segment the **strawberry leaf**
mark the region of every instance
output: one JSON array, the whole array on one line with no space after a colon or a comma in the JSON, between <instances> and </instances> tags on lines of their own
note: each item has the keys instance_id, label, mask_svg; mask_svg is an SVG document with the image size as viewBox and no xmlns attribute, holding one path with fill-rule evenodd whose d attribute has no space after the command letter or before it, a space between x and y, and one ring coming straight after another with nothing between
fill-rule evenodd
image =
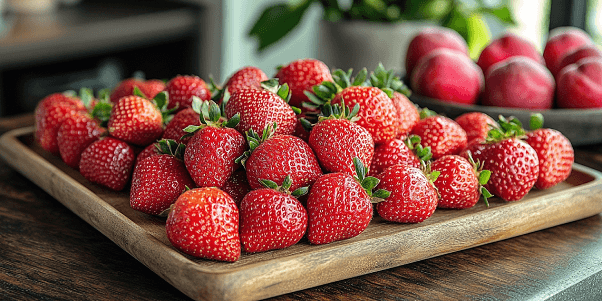
<instances>
[{"instance_id":1,"label":"strawberry leaf","mask_svg":"<svg viewBox=\"0 0 602 301\"><path fill-rule=\"evenodd\" d=\"M209 105L209 115L208 113L209 121L211 121L213 123L217 123L221 117L221 111L219 107L215 102L211 101Z\"/></svg>"},{"instance_id":2,"label":"strawberry leaf","mask_svg":"<svg viewBox=\"0 0 602 301\"><path fill-rule=\"evenodd\" d=\"M193 133L203 128L205 126L203 126L190 125L183 129L183 131L189 133Z\"/></svg>"},{"instance_id":3,"label":"strawberry leaf","mask_svg":"<svg viewBox=\"0 0 602 301\"><path fill-rule=\"evenodd\" d=\"M237 113L224 123L224 126L230 128L234 128L239 124L240 120L240 115L241 114Z\"/></svg>"},{"instance_id":4,"label":"strawberry leaf","mask_svg":"<svg viewBox=\"0 0 602 301\"><path fill-rule=\"evenodd\" d=\"M365 84L367 78L368 72L366 68L362 68L358 73L351 84L353 86L360 86Z\"/></svg>"},{"instance_id":5,"label":"strawberry leaf","mask_svg":"<svg viewBox=\"0 0 602 301\"><path fill-rule=\"evenodd\" d=\"M273 181L266 179L260 179L259 182L266 187L274 190L278 189L278 184Z\"/></svg>"},{"instance_id":6,"label":"strawberry leaf","mask_svg":"<svg viewBox=\"0 0 602 301\"><path fill-rule=\"evenodd\" d=\"M312 123L308 121L308 120L304 118L300 118L299 121L304 129L307 131L311 131L313 127Z\"/></svg>"},{"instance_id":7,"label":"strawberry leaf","mask_svg":"<svg viewBox=\"0 0 602 301\"><path fill-rule=\"evenodd\" d=\"M353 160L353 162L358 180L361 184L365 178L367 173L366 169L364 165L358 157L354 157Z\"/></svg>"},{"instance_id":8,"label":"strawberry leaf","mask_svg":"<svg viewBox=\"0 0 602 301\"><path fill-rule=\"evenodd\" d=\"M92 110L91 114L93 118L97 119L100 121L100 125L104 127L107 125L108 121L110 118L112 107L113 106L110 102L106 102L102 101L98 103L97 103Z\"/></svg>"},{"instance_id":9,"label":"strawberry leaf","mask_svg":"<svg viewBox=\"0 0 602 301\"><path fill-rule=\"evenodd\" d=\"M383 189L379 189L375 191L372 196L376 198L385 199L389 197L391 193L391 192L388 191Z\"/></svg>"},{"instance_id":10,"label":"strawberry leaf","mask_svg":"<svg viewBox=\"0 0 602 301\"><path fill-rule=\"evenodd\" d=\"M278 88L277 93L277 95L288 103L292 95L290 92L290 89L287 83L284 84Z\"/></svg>"},{"instance_id":11,"label":"strawberry leaf","mask_svg":"<svg viewBox=\"0 0 602 301\"><path fill-rule=\"evenodd\" d=\"M192 99L192 107L193 111L200 115L202 110L201 109L204 102L199 97L195 96L193 96Z\"/></svg>"},{"instance_id":12,"label":"strawberry leaf","mask_svg":"<svg viewBox=\"0 0 602 301\"><path fill-rule=\"evenodd\" d=\"M133 95L141 97L147 99L147 96L136 86L134 86L133 93Z\"/></svg>"},{"instance_id":13,"label":"strawberry leaf","mask_svg":"<svg viewBox=\"0 0 602 301\"><path fill-rule=\"evenodd\" d=\"M158 108L162 111L163 111L167 108L168 102L168 95L166 91L163 91L159 93L153 98L153 101Z\"/></svg>"},{"instance_id":14,"label":"strawberry leaf","mask_svg":"<svg viewBox=\"0 0 602 301\"><path fill-rule=\"evenodd\" d=\"M420 112L420 119L424 119L432 116L436 116L437 114L437 113L433 111L428 109L429 108L423 108Z\"/></svg>"},{"instance_id":15,"label":"strawberry leaf","mask_svg":"<svg viewBox=\"0 0 602 301\"><path fill-rule=\"evenodd\" d=\"M365 177L361 182L361 186L365 189L369 196L372 196L372 190L377 186L380 181L380 180L374 177Z\"/></svg>"},{"instance_id":16,"label":"strawberry leaf","mask_svg":"<svg viewBox=\"0 0 602 301\"><path fill-rule=\"evenodd\" d=\"M479 172L479 174L478 181L480 185L486 185L490 178L491 174L492 173L488 170L483 170Z\"/></svg>"},{"instance_id":17,"label":"strawberry leaf","mask_svg":"<svg viewBox=\"0 0 602 301\"><path fill-rule=\"evenodd\" d=\"M301 114L302 112L302 110L301 109L294 106L290 106L294 113L295 111L295 114Z\"/></svg>"},{"instance_id":18,"label":"strawberry leaf","mask_svg":"<svg viewBox=\"0 0 602 301\"><path fill-rule=\"evenodd\" d=\"M544 122L544 118L542 114L540 113L533 113L535 114L531 114L529 122L530 124L530 129L533 130L539 129L543 127Z\"/></svg>"},{"instance_id":19,"label":"strawberry leaf","mask_svg":"<svg viewBox=\"0 0 602 301\"><path fill-rule=\"evenodd\" d=\"M89 108L90 104L91 105L93 98L93 93L92 89L88 88L82 87L79 92L79 96L82 102L86 108Z\"/></svg>"},{"instance_id":20,"label":"strawberry leaf","mask_svg":"<svg viewBox=\"0 0 602 301\"><path fill-rule=\"evenodd\" d=\"M107 88L99 90L98 95L98 99L102 102L108 102L110 101L110 97L111 91L109 88Z\"/></svg>"},{"instance_id":21,"label":"strawberry leaf","mask_svg":"<svg viewBox=\"0 0 602 301\"><path fill-rule=\"evenodd\" d=\"M299 197L304 195L308 193L309 191L309 187L300 187L292 192L291 195L295 197Z\"/></svg>"},{"instance_id":22,"label":"strawberry leaf","mask_svg":"<svg viewBox=\"0 0 602 301\"><path fill-rule=\"evenodd\" d=\"M481 187L480 190L480 192L484 199L484 201L487 207L489 207L489 204L487 199L493 197L493 196L485 187Z\"/></svg>"},{"instance_id":23,"label":"strawberry leaf","mask_svg":"<svg viewBox=\"0 0 602 301\"><path fill-rule=\"evenodd\" d=\"M288 191L292 185L292 180L288 174L283 181L282 185L282 189L286 191Z\"/></svg>"}]
</instances>

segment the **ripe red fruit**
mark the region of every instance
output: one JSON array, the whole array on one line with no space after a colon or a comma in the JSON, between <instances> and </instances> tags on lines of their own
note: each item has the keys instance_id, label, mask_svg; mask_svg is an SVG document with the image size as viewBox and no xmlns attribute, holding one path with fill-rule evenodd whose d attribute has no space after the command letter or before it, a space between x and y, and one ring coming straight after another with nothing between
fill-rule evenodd
<instances>
[{"instance_id":1,"label":"ripe red fruit","mask_svg":"<svg viewBox=\"0 0 602 301\"><path fill-rule=\"evenodd\" d=\"M511 57L520 56L529 58L541 65L545 66L545 61L543 57L539 52L533 43L513 33L507 33L491 42L488 46L484 48L479 57L477 63L485 75L487 74L490 67L497 63L505 60Z\"/></svg>"},{"instance_id":2,"label":"ripe red fruit","mask_svg":"<svg viewBox=\"0 0 602 301\"><path fill-rule=\"evenodd\" d=\"M564 57L564 56L583 46L593 44L591 37L584 31L575 27L559 27L550 31L543 53L546 65L552 74L556 75L560 72L559 65Z\"/></svg>"},{"instance_id":3,"label":"ripe red fruit","mask_svg":"<svg viewBox=\"0 0 602 301\"><path fill-rule=\"evenodd\" d=\"M251 187L250 187L247 179L245 169L239 169L234 171L230 177L226 182L221 189L232 197L237 205L238 207L241 201L247 193L251 192Z\"/></svg>"},{"instance_id":4,"label":"ripe red fruit","mask_svg":"<svg viewBox=\"0 0 602 301\"><path fill-rule=\"evenodd\" d=\"M437 49L443 48L456 50L468 56L468 47L464 38L455 31L444 27L431 27L423 30L410 41L407 51L405 64L406 74L411 75L418 61L424 56Z\"/></svg>"},{"instance_id":5,"label":"ripe red fruit","mask_svg":"<svg viewBox=\"0 0 602 301\"><path fill-rule=\"evenodd\" d=\"M593 108L602 108L602 58L590 57L581 60L575 64L572 64L566 67L558 74L557 85L557 91L556 100L559 107L564 108L582 109Z\"/></svg>"},{"instance_id":6,"label":"ripe red fruit","mask_svg":"<svg viewBox=\"0 0 602 301\"><path fill-rule=\"evenodd\" d=\"M166 85L165 90L168 94L169 100L167 107L168 109L172 109L177 106L179 111L192 106L192 97L194 96L199 97L202 101L207 101L211 99L211 92L204 80L203 80L197 76L191 75L178 75L170 80Z\"/></svg>"},{"instance_id":7,"label":"ripe red fruit","mask_svg":"<svg viewBox=\"0 0 602 301\"><path fill-rule=\"evenodd\" d=\"M137 154L134 166L138 165L138 163L147 158L151 156L159 155L159 152L157 148L156 143L151 143L153 144L150 144L146 147L139 153Z\"/></svg>"},{"instance_id":8,"label":"ripe red fruit","mask_svg":"<svg viewBox=\"0 0 602 301\"><path fill-rule=\"evenodd\" d=\"M406 96L398 92L393 93L392 101L396 109L398 120L399 118L399 125L397 134L396 139L407 135L418 122L420 120L420 116L419 111L415 104L409 100Z\"/></svg>"},{"instance_id":9,"label":"ripe red fruit","mask_svg":"<svg viewBox=\"0 0 602 301\"><path fill-rule=\"evenodd\" d=\"M79 112L85 112L85 108L82 102L76 98L67 96L59 93L55 93L46 97L39 102L34 112L35 118L35 141L44 149L55 155L59 155L59 149L57 141L58 130L63 122L69 117Z\"/></svg>"},{"instance_id":10,"label":"ripe red fruit","mask_svg":"<svg viewBox=\"0 0 602 301\"><path fill-rule=\"evenodd\" d=\"M376 209L379 215L386 220L401 223L418 223L423 221L430 217L434 212L437 206L438 199L437 192L430 179L419 169L405 165L395 165L388 168L376 177L381 181L377 187L388 191L392 194L384 201L377 204Z\"/></svg>"},{"instance_id":11,"label":"ripe red fruit","mask_svg":"<svg viewBox=\"0 0 602 301\"><path fill-rule=\"evenodd\" d=\"M154 156L148 157L137 164L134 169L130 193L130 205L132 209L153 215L159 215L169 208L172 203L188 188L193 188L194 184L182 160L184 149L183 145L179 145L174 141L163 140L158 142L161 148L163 153Z\"/></svg>"},{"instance_id":12,"label":"ripe red fruit","mask_svg":"<svg viewBox=\"0 0 602 301\"><path fill-rule=\"evenodd\" d=\"M314 153L308 144L299 138L291 135L275 135L263 141L254 133L250 133L247 137L251 146L250 154L244 163L250 187L253 189L258 189L264 187L259 181L263 179L269 180L281 185L287 176L290 176L292 183L290 189L295 190L301 187L312 185L322 173L322 171ZM255 147L252 146L253 140L260 144Z\"/></svg>"},{"instance_id":13,"label":"ripe red fruit","mask_svg":"<svg viewBox=\"0 0 602 301\"><path fill-rule=\"evenodd\" d=\"M394 139L376 146L372 160L369 174L373 175L377 175L384 171L388 167L399 164L402 164L418 168L420 167L420 160L414 152L406 144L404 140Z\"/></svg>"},{"instance_id":14,"label":"ripe red fruit","mask_svg":"<svg viewBox=\"0 0 602 301\"><path fill-rule=\"evenodd\" d=\"M431 149L433 159L437 159L445 155L457 154L467 146L467 138L466 133L458 123L446 117L438 115L434 116L430 116L420 120L414 127L411 132L412 135L418 135L421 139L421 144L425 147L430 147Z\"/></svg>"},{"instance_id":15,"label":"ripe red fruit","mask_svg":"<svg viewBox=\"0 0 602 301\"><path fill-rule=\"evenodd\" d=\"M300 202L288 192L288 189L282 189L277 187L276 189L270 188L261 188L250 192L245 196L241 202L239 211L240 215L240 238L244 251L251 253L285 248L295 244L302 238L306 231L308 219L307 212Z\"/></svg>"},{"instance_id":16,"label":"ripe red fruit","mask_svg":"<svg viewBox=\"0 0 602 301\"><path fill-rule=\"evenodd\" d=\"M379 88L375 87L357 86L351 86L338 93L332 101L333 105L341 105L343 100L345 105L351 108L359 103L360 109L357 115L357 124L367 129L371 135L375 144L382 143L396 137L398 133L400 120L398 119L397 110L389 96Z\"/></svg>"},{"instance_id":17,"label":"ripe red fruit","mask_svg":"<svg viewBox=\"0 0 602 301\"><path fill-rule=\"evenodd\" d=\"M231 94L239 90L247 88L261 89L261 83L269 79L265 73L260 69L256 67L251 66L247 66L242 68L237 71L229 78L224 86L227 91Z\"/></svg>"},{"instance_id":18,"label":"ripe red fruit","mask_svg":"<svg viewBox=\"0 0 602 301\"><path fill-rule=\"evenodd\" d=\"M556 130L543 128L527 133L527 137L526 142L536 151L539 164L539 175L535 185L538 189L546 189L552 187L568 178L571 172L574 161L574 151L570 142L566 137Z\"/></svg>"},{"instance_id":19,"label":"ripe red fruit","mask_svg":"<svg viewBox=\"0 0 602 301\"><path fill-rule=\"evenodd\" d=\"M182 137L186 135L184 129L188 126L192 125L197 126L201 125L200 118L199 114L195 112L192 108L187 108L180 111L174 115L171 121L167 124L163 133L162 139L172 139L179 143L187 144L191 137L186 137L182 139Z\"/></svg>"},{"instance_id":20,"label":"ripe red fruit","mask_svg":"<svg viewBox=\"0 0 602 301\"><path fill-rule=\"evenodd\" d=\"M200 187L206 187L211 186L222 187L235 170L240 166L235 160L239 157L242 156L247 148L244 136L233 128L238 120L238 115L228 121L221 120L221 112L215 103L211 101L209 111L209 116L205 116L201 112L200 121L203 126L193 126L186 130L191 133L194 133L192 137L188 142L184 156L184 162L194 182Z\"/></svg>"},{"instance_id":21,"label":"ripe red fruit","mask_svg":"<svg viewBox=\"0 0 602 301\"><path fill-rule=\"evenodd\" d=\"M329 69L323 62L315 59L301 59L292 62L287 65L280 68L279 69L275 77L279 79L279 83L284 86L285 82L289 86L292 95L289 104L296 107L301 107L303 102L310 101L304 93L306 91L312 91L312 87L321 83L324 81L332 81L333 79Z\"/></svg>"},{"instance_id":22,"label":"ripe red fruit","mask_svg":"<svg viewBox=\"0 0 602 301\"><path fill-rule=\"evenodd\" d=\"M165 89L165 84L160 80L144 80L136 78L130 78L122 81L113 90L110 95L110 101L113 103L117 103L121 97L127 96L134 95L134 88L136 87L149 99L153 99L157 94Z\"/></svg>"},{"instance_id":23,"label":"ripe red fruit","mask_svg":"<svg viewBox=\"0 0 602 301\"><path fill-rule=\"evenodd\" d=\"M113 106L108 124L109 135L135 145L146 146L160 138L163 133L163 120L161 112L154 103L148 100L138 96L126 96L122 98Z\"/></svg>"},{"instance_id":24,"label":"ripe red fruit","mask_svg":"<svg viewBox=\"0 0 602 301\"><path fill-rule=\"evenodd\" d=\"M592 57L602 58L602 51L595 45L586 45L571 52L564 56L559 64L558 73L554 74L555 78L558 79L558 76L563 68L571 64L574 64L585 58Z\"/></svg>"},{"instance_id":25,"label":"ripe red fruit","mask_svg":"<svg viewBox=\"0 0 602 301\"><path fill-rule=\"evenodd\" d=\"M233 199L226 193L215 187L204 187L190 190L181 194L173 205L166 222L166 229L167 237L174 247L187 254L197 257L223 261L233 262L239 259L241 252L241 248L239 236L239 212Z\"/></svg>"},{"instance_id":26,"label":"ripe red fruit","mask_svg":"<svg viewBox=\"0 0 602 301\"><path fill-rule=\"evenodd\" d=\"M106 137L90 144L82 153L79 168L81 173L87 180L104 186L116 191L124 189L130 178L135 157L133 148L125 142L111 137Z\"/></svg>"},{"instance_id":27,"label":"ripe red fruit","mask_svg":"<svg viewBox=\"0 0 602 301\"><path fill-rule=\"evenodd\" d=\"M236 114L240 114L240 121L236 129L243 133L252 130L258 133L262 132L266 126L272 126L275 122L277 125L276 134L280 134L289 135L293 133L297 122L295 113L285 100L289 94L281 86L276 93L268 90L248 89L241 89L232 94L225 107L226 113L226 117L231 118Z\"/></svg>"},{"instance_id":28,"label":"ripe red fruit","mask_svg":"<svg viewBox=\"0 0 602 301\"><path fill-rule=\"evenodd\" d=\"M57 139L59 152L63 161L69 166L73 168L78 168L82 152L93 142L106 132L106 129L102 128L97 120L93 119L90 115L79 112L67 118L61 125L57 134Z\"/></svg>"},{"instance_id":29,"label":"ripe red fruit","mask_svg":"<svg viewBox=\"0 0 602 301\"><path fill-rule=\"evenodd\" d=\"M309 217L309 224L307 236L311 244L324 244L357 236L365 230L372 218L373 210L369 195L354 177L346 173L337 172L333 173L325 174L318 179L311 188L307 203L307 209Z\"/></svg>"},{"instance_id":30,"label":"ripe red fruit","mask_svg":"<svg viewBox=\"0 0 602 301\"><path fill-rule=\"evenodd\" d=\"M442 208L464 209L473 207L479 200L481 193L481 185L486 183L488 179L486 175L480 182L481 171L477 171L477 164L474 165L466 159L460 156L454 155L448 155L440 158L432 162L431 166L431 170L441 172L434 183L440 196L437 207Z\"/></svg>"},{"instance_id":31,"label":"ripe red fruit","mask_svg":"<svg viewBox=\"0 0 602 301\"><path fill-rule=\"evenodd\" d=\"M353 158L358 157L365 166L370 166L374 152L374 143L372 137L368 131L364 128L347 119L324 119L316 124L310 132L309 140L309 144L314 151L321 166L326 170L330 172L342 172L354 174Z\"/></svg>"},{"instance_id":32,"label":"ripe red fruit","mask_svg":"<svg viewBox=\"0 0 602 301\"><path fill-rule=\"evenodd\" d=\"M461 126L466 133L467 139L467 143L470 143L473 139L478 138L484 140L487 136L488 131L493 127L497 127L497 122L486 114L479 112L468 112L470 113L465 113L455 118L454 120L457 124Z\"/></svg>"}]
</instances>

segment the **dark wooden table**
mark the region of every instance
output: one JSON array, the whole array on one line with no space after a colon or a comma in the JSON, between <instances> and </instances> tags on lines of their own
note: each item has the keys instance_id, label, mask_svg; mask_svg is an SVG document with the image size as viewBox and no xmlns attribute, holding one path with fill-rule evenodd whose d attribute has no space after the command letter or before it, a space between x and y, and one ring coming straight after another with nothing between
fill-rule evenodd
<instances>
[{"instance_id":1,"label":"dark wooden table","mask_svg":"<svg viewBox=\"0 0 602 301\"><path fill-rule=\"evenodd\" d=\"M543 300L602 300L602 214L589 218L499 242L418 262L379 272L277 297L272 300ZM0 300L189 300L186 296L151 271L26 178L0 160ZM602 144L576 149L576 162L602 171ZM0 120L0 133L33 123L31 115Z\"/></svg>"}]
</instances>

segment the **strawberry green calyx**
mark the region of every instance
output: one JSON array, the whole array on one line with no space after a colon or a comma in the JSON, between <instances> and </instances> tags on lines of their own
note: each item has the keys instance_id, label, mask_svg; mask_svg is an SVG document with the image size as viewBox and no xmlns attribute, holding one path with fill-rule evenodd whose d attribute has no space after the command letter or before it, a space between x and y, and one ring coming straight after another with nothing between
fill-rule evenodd
<instances>
[{"instance_id":1,"label":"strawberry green calyx","mask_svg":"<svg viewBox=\"0 0 602 301\"><path fill-rule=\"evenodd\" d=\"M158 154L167 154L172 156L180 160L183 160L183 158L185 151L185 144L181 143L177 143L175 140L171 139L163 139L154 144L154 145L157 150Z\"/></svg>"},{"instance_id":2,"label":"strawberry green calyx","mask_svg":"<svg viewBox=\"0 0 602 301\"><path fill-rule=\"evenodd\" d=\"M191 137L195 133L206 126L234 128L240 121L240 114L236 114L229 119L226 119L223 112L220 108L215 102L211 101L202 101L197 97L193 97L192 107L194 111L198 113L199 115L201 125L198 126L194 125L190 125L183 129L187 133L182 138Z\"/></svg>"},{"instance_id":3,"label":"strawberry green calyx","mask_svg":"<svg viewBox=\"0 0 602 301\"><path fill-rule=\"evenodd\" d=\"M373 192L373 189L379 184L380 180L374 177L366 176L367 172L366 168L358 157L353 157L353 163L355 168L356 174L355 178L361 185L366 192L371 198L371 203L378 203L383 201L390 195L389 191L383 189L379 189Z\"/></svg>"},{"instance_id":4,"label":"strawberry green calyx","mask_svg":"<svg viewBox=\"0 0 602 301\"><path fill-rule=\"evenodd\" d=\"M322 107L321 115L318 120L318 122L323 120L332 119L345 119L349 120L353 122L358 120L358 117L356 116L360 109L360 105L356 103L351 111L345 104L344 100L342 100L340 105L337 104L333 105L327 104Z\"/></svg>"},{"instance_id":5,"label":"strawberry green calyx","mask_svg":"<svg viewBox=\"0 0 602 301\"><path fill-rule=\"evenodd\" d=\"M211 98L214 102L219 103L224 95L225 90L227 90L226 87L222 87L215 83L215 82L212 76L210 74L209 78L209 82L207 83L206 83L208 88L210 91L212 96Z\"/></svg>"},{"instance_id":6,"label":"strawberry green calyx","mask_svg":"<svg viewBox=\"0 0 602 301\"><path fill-rule=\"evenodd\" d=\"M379 63L378 67L370 75L370 83L373 87L377 87L384 91L389 97L393 97L393 91L401 93L408 97L411 95L411 91L407 85L405 85L403 81L399 77L395 75L395 71L392 69L387 71L382 64L383 63Z\"/></svg>"},{"instance_id":7,"label":"strawberry green calyx","mask_svg":"<svg viewBox=\"0 0 602 301\"><path fill-rule=\"evenodd\" d=\"M273 181L267 179L263 179L259 180L265 187L278 191L282 193L288 194L298 198L299 197L304 195L308 193L309 189L309 187L301 187L291 192L290 188L292 184L292 180L288 174L283 181L283 185L279 186Z\"/></svg>"},{"instance_id":8,"label":"strawberry green calyx","mask_svg":"<svg viewBox=\"0 0 602 301\"><path fill-rule=\"evenodd\" d=\"M151 101L159 110L162 116L163 124L169 123L173 117L173 114L178 108L177 104L173 109L167 109L169 101L169 97L166 91L162 91L155 96ZM147 99L146 95L135 85L133 92L134 95Z\"/></svg>"},{"instance_id":9,"label":"strawberry green calyx","mask_svg":"<svg viewBox=\"0 0 602 301\"><path fill-rule=\"evenodd\" d=\"M269 125L264 128L261 137L255 131L251 129L246 132L246 137L250 148L246 151L239 157L234 162L239 163L245 167L245 161L249 158L251 154L259 145L273 136L276 132L277 124L273 122L273 125Z\"/></svg>"},{"instance_id":10,"label":"strawberry green calyx","mask_svg":"<svg viewBox=\"0 0 602 301\"><path fill-rule=\"evenodd\" d=\"M101 127L106 127L108 123L113 105L110 100L110 89L103 89L98 92L97 102L95 102L93 97L92 90L87 88L82 88L80 91L80 97L89 111L90 116L94 119L98 120Z\"/></svg>"},{"instance_id":11,"label":"strawberry green calyx","mask_svg":"<svg viewBox=\"0 0 602 301\"><path fill-rule=\"evenodd\" d=\"M544 118L542 114L540 113L535 113L531 114L529 122L530 128L532 131L542 128L544 123Z\"/></svg>"},{"instance_id":12,"label":"strawberry green calyx","mask_svg":"<svg viewBox=\"0 0 602 301\"><path fill-rule=\"evenodd\" d=\"M424 109L420 110L420 120L425 119L432 116L436 116L438 115L437 113L433 111L428 109L429 108L422 108Z\"/></svg>"},{"instance_id":13,"label":"strawberry green calyx","mask_svg":"<svg viewBox=\"0 0 602 301\"><path fill-rule=\"evenodd\" d=\"M492 173L488 170L483 170L483 163L477 160L477 161L474 160L470 151L467 151L468 159L476 173L479 185L478 189L481 195L483 196L486 206L489 207L488 199L494 196L484 187L488 182Z\"/></svg>"},{"instance_id":14,"label":"strawberry green calyx","mask_svg":"<svg viewBox=\"0 0 602 301\"><path fill-rule=\"evenodd\" d=\"M84 87L82 87L79 92L79 97L83 104L85 108L89 109L93 103L94 97L92 89Z\"/></svg>"},{"instance_id":15,"label":"strawberry green calyx","mask_svg":"<svg viewBox=\"0 0 602 301\"><path fill-rule=\"evenodd\" d=\"M420 162L420 168L423 173L426 177L431 185L434 187L437 192L437 194L440 198L439 192L437 188L434 184L441 172L436 170L433 171L431 168L431 162L422 160Z\"/></svg>"},{"instance_id":16,"label":"strawberry green calyx","mask_svg":"<svg viewBox=\"0 0 602 301\"><path fill-rule=\"evenodd\" d=\"M512 138L517 138L521 139L525 137L526 132L523 128L522 124L516 117L512 116L507 119L504 116L500 115L498 119L499 128L493 128L489 130L486 140L486 142L490 143L497 142L507 139Z\"/></svg>"},{"instance_id":17,"label":"strawberry green calyx","mask_svg":"<svg viewBox=\"0 0 602 301\"><path fill-rule=\"evenodd\" d=\"M420 136L416 135L409 135L404 141L404 142L409 149L414 152L419 159L426 162L432 158L432 154L430 146L424 147L420 144L421 140Z\"/></svg>"},{"instance_id":18,"label":"strawberry green calyx","mask_svg":"<svg viewBox=\"0 0 602 301\"><path fill-rule=\"evenodd\" d=\"M304 102L303 107L312 110L316 110L325 105L330 103L339 92L348 87L355 86L364 86L368 85L366 80L368 72L366 68L363 68L353 79L352 75L353 69L350 69L346 72L340 69L334 70L332 73L333 81L325 81L318 85L313 86L312 91L314 92L306 91L304 93L311 102Z\"/></svg>"},{"instance_id":19,"label":"strawberry green calyx","mask_svg":"<svg viewBox=\"0 0 602 301\"><path fill-rule=\"evenodd\" d=\"M281 98L287 103L291 100L292 94L289 87L287 83L280 85L278 79L274 78L261 82L261 87L266 90L267 90L276 94ZM298 107L290 106L295 113L296 114L300 114L302 111Z\"/></svg>"}]
</instances>

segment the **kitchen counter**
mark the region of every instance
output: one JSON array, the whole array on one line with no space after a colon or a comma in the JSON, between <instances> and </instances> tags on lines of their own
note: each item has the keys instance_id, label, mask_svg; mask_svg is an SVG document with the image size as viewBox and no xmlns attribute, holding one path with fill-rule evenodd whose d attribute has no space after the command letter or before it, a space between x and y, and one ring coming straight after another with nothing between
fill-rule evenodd
<instances>
[{"instance_id":1,"label":"kitchen counter","mask_svg":"<svg viewBox=\"0 0 602 301\"><path fill-rule=\"evenodd\" d=\"M602 300L602 215L598 214L589 218L510 239L386 270L272 298L272 300L523 300ZM29 180L0 160L0 295L3 300L190 300L187 297L124 251ZM576 162L602 171L602 145L576 148ZM0 132L32 124L33 120L31 114L16 117L0 119Z\"/></svg>"}]
</instances>

